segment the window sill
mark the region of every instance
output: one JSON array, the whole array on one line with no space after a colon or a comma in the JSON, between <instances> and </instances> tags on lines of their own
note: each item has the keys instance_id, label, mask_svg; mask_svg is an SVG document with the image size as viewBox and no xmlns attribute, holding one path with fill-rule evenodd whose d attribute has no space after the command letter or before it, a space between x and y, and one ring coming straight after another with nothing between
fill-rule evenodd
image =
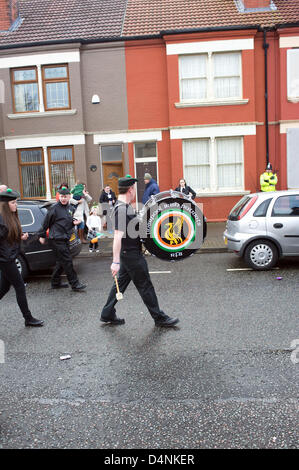
<instances>
[{"instance_id":1,"label":"window sill","mask_svg":"<svg viewBox=\"0 0 299 470\"><path fill-rule=\"evenodd\" d=\"M44 117L62 116L69 115L73 115L77 113L77 109L73 109L69 110L60 110L43 112L39 112L19 113L9 114L6 116L10 119L15 119L32 118L39 117L37 118Z\"/></svg>"},{"instance_id":2,"label":"window sill","mask_svg":"<svg viewBox=\"0 0 299 470\"><path fill-rule=\"evenodd\" d=\"M299 97L289 97L287 98L288 102L295 103L299 103Z\"/></svg>"},{"instance_id":3,"label":"window sill","mask_svg":"<svg viewBox=\"0 0 299 470\"><path fill-rule=\"evenodd\" d=\"M196 198L216 197L231 196L243 196L251 193L250 192L250 191L241 190L237 191L231 191L207 192L202 192L199 190L195 190L196 192Z\"/></svg>"},{"instance_id":4,"label":"window sill","mask_svg":"<svg viewBox=\"0 0 299 470\"><path fill-rule=\"evenodd\" d=\"M175 103L175 108L197 107L220 106L235 105L243 105L248 103L250 99L232 99L228 100L223 100L201 101L197 101L183 102Z\"/></svg>"}]
</instances>

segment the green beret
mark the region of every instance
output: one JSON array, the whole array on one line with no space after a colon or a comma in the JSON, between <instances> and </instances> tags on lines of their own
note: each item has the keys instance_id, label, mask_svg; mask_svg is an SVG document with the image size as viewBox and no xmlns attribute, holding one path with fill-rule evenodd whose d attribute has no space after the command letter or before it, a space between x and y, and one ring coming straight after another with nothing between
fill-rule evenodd
<instances>
[{"instance_id":1,"label":"green beret","mask_svg":"<svg viewBox=\"0 0 299 470\"><path fill-rule=\"evenodd\" d=\"M71 194L70 190L66 187L64 186L58 190L58 193L62 195L66 195Z\"/></svg>"},{"instance_id":2,"label":"green beret","mask_svg":"<svg viewBox=\"0 0 299 470\"><path fill-rule=\"evenodd\" d=\"M0 193L0 201L5 202L6 202L10 201L15 200L20 197L20 194L16 191L13 190L9 188L7 188L7 190Z\"/></svg>"},{"instance_id":3,"label":"green beret","mask_svg":"<svg viewBox=\"0 0 299 470\"><path fill-rule=\"evenodd\" d=\"M127 174L126 176L118 179L118 187L120 188L124 188L129 187L133 185L135 185L133 184L139 180L135 178L134 178L130 175Z\"/></svg>"}]
</instances>

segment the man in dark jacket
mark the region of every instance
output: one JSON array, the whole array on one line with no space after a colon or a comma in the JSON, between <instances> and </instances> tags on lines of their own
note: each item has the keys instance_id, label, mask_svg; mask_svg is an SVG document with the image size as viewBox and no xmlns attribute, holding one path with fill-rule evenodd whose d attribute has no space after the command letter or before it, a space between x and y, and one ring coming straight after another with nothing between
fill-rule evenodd
<instances>
[{"instance_id":1,"label":"man in dark jacket","mask_svg":"<svg viewBox=\"0 0 299 470\"><path fill-rule=\"evenodd\" d=\"M42 229L39 234L40 236L39 240L41 244L44 244L46 240L46 233L49 228L49 243L54 252L56 259L56 265L53 272L51 280L51 285L53 289L68 287L69 284L61 283L61 275L63 271L65 271L68 281L74 291L80 291L86 288L86 285L81 284L74 269L69 246L69 242L73 229L73 225L77 225L81 222L73 218L73 215L76 209L75 207L69 204L70 196L70 192L68 188L64 187L59 190L59 201L51 207L51 208L48 212L43 224Z\"/></svg>"},{"instance_id":2,"label":"man in dark jacket","mask_svg":"<svg viewBox=\"0 0 299 470\"><path fill-rule=\"evenodd\" d=\"M145 187L144 193L142 199L142 203L144 204L149 200L151 196L159 193L160 191L159 187L157 183L152 177L149 173L145 173L144 177Z\"/></svg>"}]
</instances>

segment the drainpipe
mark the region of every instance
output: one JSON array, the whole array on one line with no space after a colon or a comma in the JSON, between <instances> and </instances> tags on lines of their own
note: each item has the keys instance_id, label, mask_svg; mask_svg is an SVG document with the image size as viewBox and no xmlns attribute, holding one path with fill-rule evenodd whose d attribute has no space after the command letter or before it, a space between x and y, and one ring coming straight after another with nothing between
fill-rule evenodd
<instances>
[{"instance_id":1,"label":"drainpipe","mask_svg":"<svg viewBox=\"0 0 299 470\"><path fill-rule=\"evenodd\" d=\"M266 41L266 30L264 27L263 32L264 36L263 45L265 57L265 117L266 137L266 162L268 165L269 161L269 133L268 114L268 83L267 62L267 58L268 60L267 53L269 45Z\"/></svg>"}]
</instances>

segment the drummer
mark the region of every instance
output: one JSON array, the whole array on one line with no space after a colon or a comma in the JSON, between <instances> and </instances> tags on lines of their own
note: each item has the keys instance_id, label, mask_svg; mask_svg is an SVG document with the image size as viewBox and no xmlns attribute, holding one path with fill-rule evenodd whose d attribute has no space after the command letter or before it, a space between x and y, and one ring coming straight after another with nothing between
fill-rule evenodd
<instances>
[{"instance_id":1,"label":"drummer","mask_svg":"<svg viewBox=\"0 0 299 470\"><path fill-rule=\"evenodd\" d=\"M130 228L134 224L134 220L137 216L131 204L135 198L136 192L136 183L138 180L128 175L118 180L119 196L113 210L112 216L115 228L113 246L113 261L110 268L113 277L117 276L120 293L124 293L130 282L132 280L155 323L155 326L168 327L174 327L180 319L168 317L160 308L154 287L151 281L146 260L142 254L140 236L136 237L136 233L130 233ZM116 296L117 290L114 284L101 313L101 321L115 325L125 324L125 320L116 316L115 306L117 302Z\"/></svg>"}]
</instances>

